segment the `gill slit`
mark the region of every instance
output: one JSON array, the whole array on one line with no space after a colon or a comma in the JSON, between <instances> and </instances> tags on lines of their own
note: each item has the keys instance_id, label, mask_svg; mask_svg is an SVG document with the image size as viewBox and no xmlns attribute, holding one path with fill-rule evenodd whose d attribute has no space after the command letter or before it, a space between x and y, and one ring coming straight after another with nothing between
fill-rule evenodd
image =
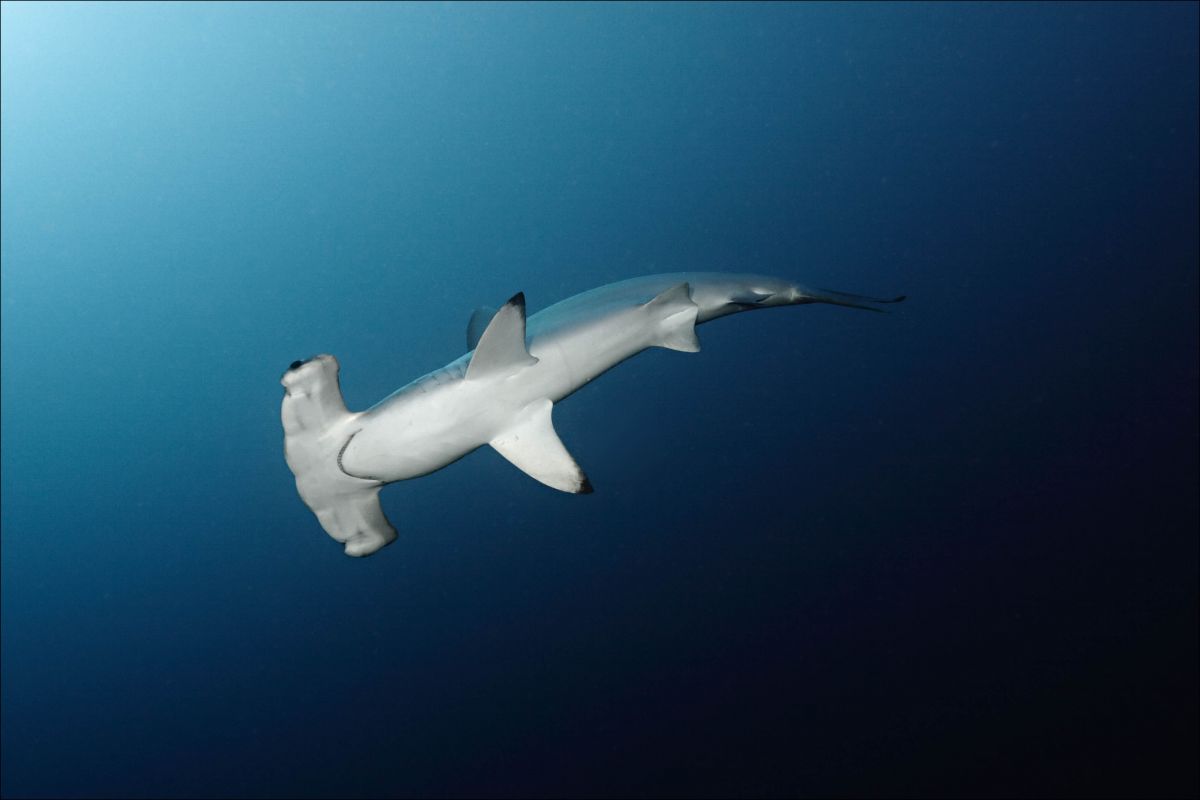
<instances>
[{"instance_id":1,"label":"gill slit","mask_svg":"<svg viewBox=\"0 0 1200 800\"><path fill-rule=\"evenodd\" d=\"M385 483L383 480L370 476L365 477L348 472L343 465L343 457L345 453L355 436L363 430L360 428L350 435L339 451L337 457L337 463L339 470L349 477L360 480L374 481L382 485Z\"/></svg>"}]
</instances>

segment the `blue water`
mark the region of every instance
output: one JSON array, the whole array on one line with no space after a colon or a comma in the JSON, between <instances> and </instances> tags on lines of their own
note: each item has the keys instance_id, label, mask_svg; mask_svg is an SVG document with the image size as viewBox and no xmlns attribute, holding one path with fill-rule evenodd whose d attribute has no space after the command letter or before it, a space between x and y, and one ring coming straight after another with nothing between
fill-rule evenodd
<instances>
[{"instance_id":1,"label":"blue water","mask_svg":"<svg viewBox=\"0 0 1200 800\"><path fill-rule=\"evenodd\" d=\"M0 788L6 797L1058 795L1195 795L1198 709L1198 4L928 5L1 4L2 13L2 690ZM282 456L279 377L290 362L324 351L339 356L346 402L359 409L462 353L470 311L525 291L531 311L612 280L671 270L755 270L847 292L911 295L888 315L815 305L739 315L700 328L701 354L655 351L638 356L555 408L556 428L597 489L585 498L539 486L489 449L382 496L401 539L370 559L347 559L299 499Z\"/></svg>"}]
</instances>

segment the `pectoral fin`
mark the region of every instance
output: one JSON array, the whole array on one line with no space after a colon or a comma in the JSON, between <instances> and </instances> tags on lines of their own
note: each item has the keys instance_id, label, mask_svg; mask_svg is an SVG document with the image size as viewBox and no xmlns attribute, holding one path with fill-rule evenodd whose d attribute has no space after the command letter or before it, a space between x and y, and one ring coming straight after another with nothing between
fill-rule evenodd
<instances>
[{"instance_id":1,"label":"pectoral fin","mask_svg":"<svg viewBox=\"0 0 1200 800\"><path fill-rule=\"evenodd\" d=\"M530 404L523 409L514 425L490 442L491 446L517 468L546 485L565 492L586 494L593 491L589 480L562 443L554 429L551 418L552 402L546 398Z\"/></svg>"},{"instance_id":2,"label":"pectoral fin","mask_svg":"<svg viewBox=\"0 0 1200 800\"><path fill-rule=\"evenodd\" d=\"M467 332L467 350L475 350L484 332L497 312L495 308L482 306L474 311L469 321Z\"/></svg>"}]
</instances>

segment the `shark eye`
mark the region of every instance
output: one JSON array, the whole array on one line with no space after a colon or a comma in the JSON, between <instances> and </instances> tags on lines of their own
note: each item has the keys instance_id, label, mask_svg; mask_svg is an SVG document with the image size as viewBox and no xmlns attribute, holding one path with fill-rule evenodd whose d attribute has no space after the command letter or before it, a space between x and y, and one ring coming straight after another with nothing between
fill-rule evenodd
<instances>
[{"instance_id":1,"label":"shark eye","mask_svg":"<svg viewBox=\"0 0 1200 800\"><path fill-rule=\"evenodd\" d=\"M297 369L303 365L306 361L296 360L298 361L293 361L289 367L289 371Z\"/></svg>"}]
</instances>

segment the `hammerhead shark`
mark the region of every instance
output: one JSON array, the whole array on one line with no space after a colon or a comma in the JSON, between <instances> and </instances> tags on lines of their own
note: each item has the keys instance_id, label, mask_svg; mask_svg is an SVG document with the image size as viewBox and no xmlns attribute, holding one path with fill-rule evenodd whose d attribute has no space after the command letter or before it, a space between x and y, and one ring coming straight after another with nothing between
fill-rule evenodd
<instances>
[{"instance_id":1,"label":"hammerhead shark","mask_svg":"<svg viewBox=\"0 0 1200 800\"><path fill-rule=\"evenodd\" d=\"M328 534L351 556L369 556L398 537L382 510L378 493L385 484L420 477L441 469L486 444L535 480L566 493L592 493L592 484L561 441L552 424L552 406L613 367L651 346L686 352L700 351L695 326L737 312L780 306L825 303L877 311L876 304L901 302L905 296L886 299L809 288L775 277L724 273L673 273L640 277L605 285L559 302L527 318L524 293L516 294L498 310L480 308L471 316L467 333L468 353L404 386L365 411L348 412L340 390L338 360L325 354L292 363L280 380L285 390L281 411L286 461L294 475L298 492Z\"/></svg>"}]
</instances>

